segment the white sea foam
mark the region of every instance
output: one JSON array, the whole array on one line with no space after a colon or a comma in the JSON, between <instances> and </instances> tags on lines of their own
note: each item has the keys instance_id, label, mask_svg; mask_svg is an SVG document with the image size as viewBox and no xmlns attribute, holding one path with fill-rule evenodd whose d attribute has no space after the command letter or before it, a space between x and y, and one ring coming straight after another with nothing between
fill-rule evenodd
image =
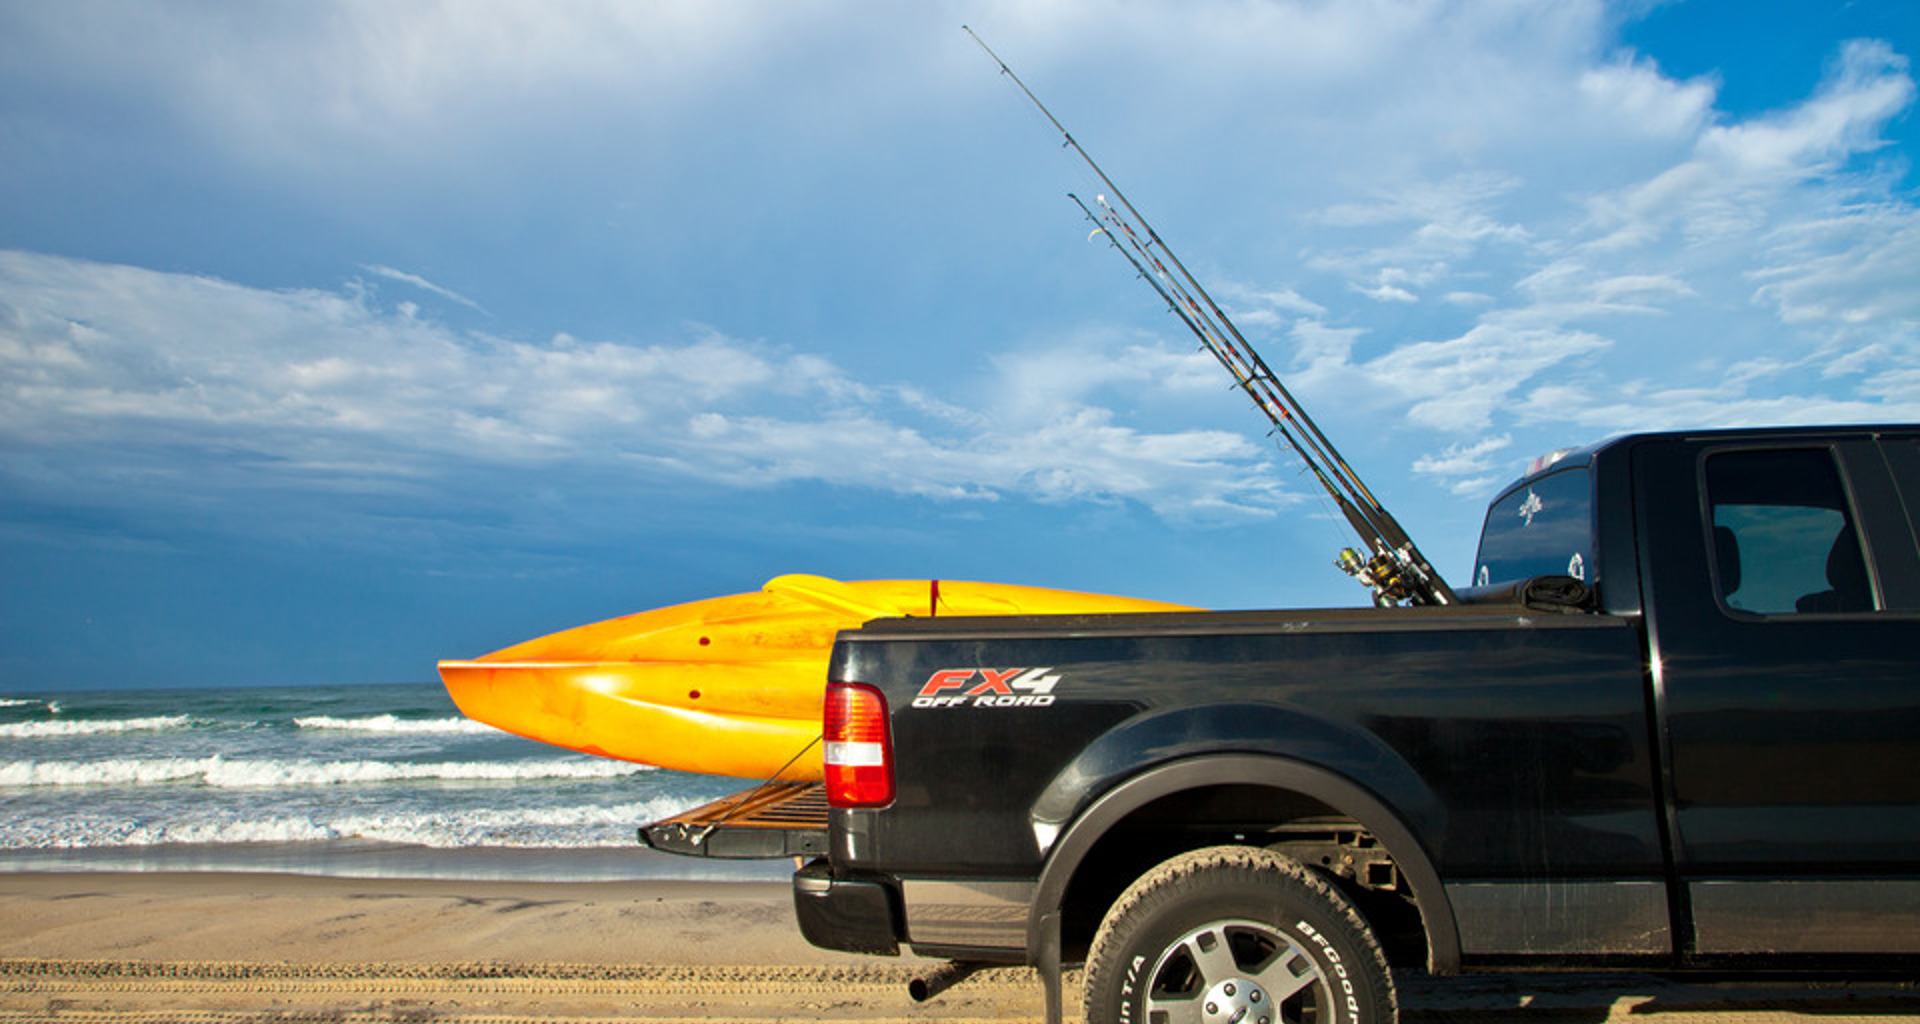
<instances>
[{"instance_id":1,"label":"white sea foam","mask_svg":"<svg viewBox=\"0 0 1920 1024\"><path fill-rule=\"evenodd\" d=\"M193 782L220 789L246 789L332 786L411 781L512 781L609 779L651 770L647 766L599 759L492 762L409 762L228 759L219 755L199 758L109 759L90 761L0 761L0 786L19 787L62 786L130 786Z\"/></svg>"},{"instance_id":2,"label":"white sea foam","mask_svg":"<svg viewBox=\"0 0 1920 1024\"><path fill-rule=\"evenodd\" d=\"M15 761L0 763L0 786L15 787L149 784L192 779L204 770L202 765L213 759L104 760L89 762L42 761Z\"/></svg>"},{"instance_id":3,"label":"white sea foam","mask_svg":"<svg viewBox=\"0 0 1920 1024\"><path fill-rule=\"evenodd\" d=\"M443 718L420 720L401 719L391 713L358 718L341 718L330 716L308 716L294 719L294 725L300 729L325 730L414 735L499 735L501 731L483 723L465 718Z\"/></svg>"},{"instance_id":4,"label":"white sea foam","mask_svg":"<svg viewBox=\"0 0 1920 1024\"><path fill-rule=\"evenodd\" d=\"M663 799L607 806L554 807L535 811L492 810L467 812L454 817L438 814L415 814L376 818L343 818L331 823L343 836L433 848L508 847L634 847L634 827L676 814L693 806L691 801Z\"/></svg>"},{"instance_id":5,"label":"white sea foam","mask_svg":"<svg viewBox=\"0 0 1920 1024\"><path fill-rule=\"evenodd\" d=\"M36 699L30 699L10 698L0 697L0 708L16 707L40 705L47 703Z\"/></svg>"},{"instance_id":6,"label":"white sea foam","mask_svg":"<svg viewBox=\"0 0 1920 1024\"><path fill-rule=\"evenodd\" d=\"M316 842L343 838L336 829L307 820L295 819L267 819L257 820L213 822L186 822L162 826L138 826L115 838L111 843L81 842L80 846L97 845L158 846L173 844L218 844Z\"/></svg>"},{"instance_id":7,"label":"white sea foam","mask_svg":"<svg viewBox=\"0 0 1920 1024\"><path fill-rule=\"evenodd\" d=\"M60 864L175 863L174 856L222 858L317 858L301 870L353 870L391 845L401 850L634 850L634 828L727 792L727 783L608 759L546 750L460 716L438 687L341 687L313 693L289 688L123 691L62 695L60 714L30 693L8 693L0 720L0 871L46 852Z\"/></svg>"},{"instance_id":8,"label":"white sea foam","mask_svg":"<svg viewBox=\"0 0 1920 1024\"><path fill-rule=\"evenodd\" d=\"M38 738L83 736L186 728L192 724L192 717L187 715L172 715L129 719L40 721L0 724L0 738Z\"/></svg>"},{"instance_id":9,"label":"white sea foam","mask_svg":"<svg viewBox=\"0 0 1920 1024\"><path fill-rule=\"evenodd\" d=\"M634 846L633 830L637 825L667 817L691 806L693 801L664 797L640 802L547 808L529 813L502 809L470 810L453 816L437 811L399 811L385 814L295 815L183 820L139 824L123 820L83 822L53 820L16 822L0 828L0 849L83 849L105 847L154 847L180 844L221 845L361 840L440 849L471 848L622 848Z\"/></svg>"}]
</instances>

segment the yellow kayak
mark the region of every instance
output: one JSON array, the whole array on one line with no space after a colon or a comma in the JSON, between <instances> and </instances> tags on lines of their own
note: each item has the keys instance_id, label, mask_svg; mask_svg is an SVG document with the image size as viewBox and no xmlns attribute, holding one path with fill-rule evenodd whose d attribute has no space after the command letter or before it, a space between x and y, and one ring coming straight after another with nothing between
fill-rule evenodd
<instances>
[{"instance_id":1,"label":"yellow kayak","mask_svg":"<svg viewBox=\"0 0 1920 1024\"><path fill-rule=\"evenodd\" d=\"M470 660L441 660L438 670L449 693L465 716L512 733L584 753L680 770L726 776L807 781L821 778L821 704L831 647L837 631L882 617L1189 611L1188 605L1033 587L941 580L838 581L819 576L787 575L769 581L761 591L689 602L565 630Z\"/></svg>"}]
</instances>

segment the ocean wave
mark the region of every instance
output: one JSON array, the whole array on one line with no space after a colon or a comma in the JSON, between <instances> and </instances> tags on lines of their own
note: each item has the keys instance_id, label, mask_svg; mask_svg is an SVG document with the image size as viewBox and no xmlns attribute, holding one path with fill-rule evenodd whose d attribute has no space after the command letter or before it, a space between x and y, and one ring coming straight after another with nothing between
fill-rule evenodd
<instances>
[{"instance_id":1,"label":"ocean wave","mask_svg":"<svg viewBox=\"0 0 1920 1024\"><path fill-rule=\"evenodd\" d=\"M530 848L541 847L635 847L634 830L637 826L679 813L693 806L689 801L658 799L636 803L552 808L530 811L493 810L464 812L459 814L427 813L341 817L324 825L334 838L356 839L444 849L482 847ZM200 831L204 841L214 841L219 832Z\"/></svg>"},{"instance_id":2,"label":"ocean wave","mask_svg":"<svg viewBox=\"0 0 1920 1024\"><path fill-rule=\"evenodd\" d=\"M246 818L137 824L121 820L107 822L23 821L0 827L0 849L87 849L107 847L156 847L174 845L234 845L256 843L309 843L356 840L440 849L487 847L581 849L634 847L633 828L684 811L698 802L669 796L639 802L548 808L534 811L484 810L449 815L438 811Z\"/></svg>"},{"instance_id":3,"label":"ocean wave","mask_svg":"<svg viewBox=\"0 0 1920 1024\"><path fill-rule=\"evenodd\" d=\"M354 718L341 718L330 716L314 716L295 718L293 724L299 729L365 732L387 734L424 735L499 735L501 731L483 723L465 718L443 718L419 720L401 719L391 713L373 716Z\"/></svg>"},{"instance_id":4,"label":"ocean wave","mask_svg":"<svg viewBox=\"0 0 1920 1024\"><path fill-rule=\"evenodd\" d=\"M188 715L171 715L128 719L37 721L0 724L0 738L37 738L82 736L177 729L190 726L194 720Z\"/></svg>"},{"instance_id":5,"label":"ocean wave","mask_svg":"<svg viewBox=\"0 0 1920 1024\"><path fill-rule=\"evenodd\" d=\"M273 760L228 759L219 755L199 758L117 759L89 761L16 761L0 763L0 787L86 786L130 786L193 783L224 789L259 789L334 786L423 781L476 782L504 782L607 779L653 770L647 766L601 759L500 762L424 762Z\"/></svg>"}]
</instances>

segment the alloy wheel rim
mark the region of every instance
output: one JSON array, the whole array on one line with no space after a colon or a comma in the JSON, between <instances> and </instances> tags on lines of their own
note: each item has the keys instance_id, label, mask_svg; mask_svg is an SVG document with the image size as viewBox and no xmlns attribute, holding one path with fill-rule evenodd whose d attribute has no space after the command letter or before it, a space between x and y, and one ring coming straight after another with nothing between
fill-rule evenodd
<instances>
[{"instance_id":1,"label":"alloy wheel rim","mask_svg":"<svg viewBox=\"0 0 1920 1024\"><path fill-rule=\"evenodd\" d=\"M1207 923L1186 933L1162 952L1148 978L1146 1005L1148 1024L1292 1024L1329 1018L1315 1010L1328 1006L1332 993L1327 977L1305 948L1271 924L1246 920L1227 920Z\"/></svg>"}]
</instances>

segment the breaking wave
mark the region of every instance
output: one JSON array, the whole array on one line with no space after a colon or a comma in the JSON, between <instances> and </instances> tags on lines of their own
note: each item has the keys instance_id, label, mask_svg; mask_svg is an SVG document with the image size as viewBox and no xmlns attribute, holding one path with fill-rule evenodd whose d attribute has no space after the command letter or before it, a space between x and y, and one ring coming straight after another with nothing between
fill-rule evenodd
<instances>
[{"instance_id":1,"label":"breaking wave","mask_svg":"<svg viewBox=\"0 0 1920 1024\"><path fill-rule=\"evenodd\" d=\"M329 786L411 781L500 782L609 779L654 770L647 766L606 760L491 762L478 761L413 763L377 761L285 761L230 759L219 755L197 758L115 759L86 762L25 760L0 763L0 787L77 786L128 786L194 783L221 789L255 789Z\"/></svg>"},{"instance_id":2,"label":"breaking wave","mask_svg":"<svg viewBox=\"0 0 1920 1024\"><path fill-rule=\"evenodd\" d=\"M500 731L491 726L466 718L443 718L419 720L401 719L391 713L353 719L329 716L313 716L294 719L294 725L300 729L329 730L405 735L497 735Z\"/></svg>"},{"instance_id":3,"label":"breaking wave","mask_svg":"<svg viewBox=\"0 0 1920 1024\"><path fill-rule=\"evenodd\" d=\"M366 814L264 816L223 820L186 820L167 823L27 821L0 826L0 849L82 849L104 847L153 847L177 844L222 845L360 840L445 849L481 846L515 848L631 848L633 826L664 817L686 810L693 802L665 797L621 804L556 807L530 813L499 810L469 811L453 817L436 811Z\"/></svg>"},{"instance_id":4,"label":"breaking wave","mask_svg":"<svg viewBox=\"0 0 1920 1024\"><path fill-rule=\"evenodd\" d=\"M190 715L171 715L129 719L40 721L0 724L0 738L37 738L86 736L120 733L169 730L189 727L194 722Z\"/></svg>"},{"instance_id":5,"label":"breaking wave","mask_svg":"<svg viewBox=\"0 0 1920 1024\"><path fill-rule=\"evenodd\" d=\"M489 873L655 872L649 859L628 860L625 851L638 851L633 829L739 789L735 782L554 749L465 718L437 683L329 687L221 687L80 691L54 699L31 691L6 693L0 706L0 872L43 870L295 870L327 874L396 869L440 878ZM492 858L480 851L498 848L586 854ZM715 872L699 860L679 865L670 871Z\"/></svg>"}]
</instances>

